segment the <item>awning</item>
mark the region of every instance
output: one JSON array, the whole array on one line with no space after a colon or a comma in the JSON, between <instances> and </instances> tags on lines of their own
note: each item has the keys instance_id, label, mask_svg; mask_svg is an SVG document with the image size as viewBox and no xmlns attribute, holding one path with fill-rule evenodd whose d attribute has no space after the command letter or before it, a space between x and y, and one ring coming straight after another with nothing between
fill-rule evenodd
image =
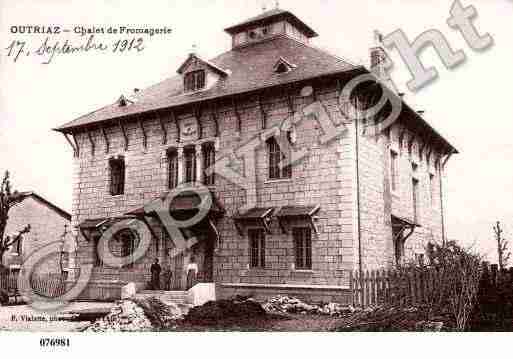
<instances>
[{"instance_id":1,"label":"awning","mask_svg":"<svg viewBox=\"0 0 513 359\"><path fill-rule=\"evenodd\" d=\"M270 233L270 229L269 226L274 209L273 207L255 208L250 209L243 213L233 217L239 235L243 236L243 231L242 226L248 224L248 223L261 225L266 231L268 233Z\"/></svg>"},{"instance_id":2,"label":"awning","mask_svg":"<svg viewBox=\"0 0 513 359\"><path fill-rule=\"evenodd\" d=\"M205 230L211 231L215 236L216 248L220 241L220 237L219 232L216 226L216 220L223 216L225 211L213 192L208 192L204 194L189 190L185 190L175 195L171 200L169 207L169 211L172 216L178 220L183 220L188 219L195 215L201 208L203 200L200 196L206 194L210 195L212 202L207 215L201 221L187 229L192 232L205 233ZM157 219L160 223L162 227L167 233L169 238L171 238L171 234L159 217L155 212L146 212L145 207L155 208L162 204L167 203L166 201L173 191L163 192L159 197L154 199L148 204L130 211L126 215L131 215L141 219L147 222L147 217L152 217ZM185 228L179 228L184 233Z\"/></svg>"},{"instance_id":3,"label":"awning","mask_svg":"<svg viewBox=\"0 0 513 359\"><path fill-rule=\"evenodd\" d=\"M277 211L276 216L283 233L287 233L285 224L289 221L293 219L304 219L308 221L311 225L315 232L318 233L317 226L316 228L315 221L317 219L316 215L320 209L320 205L311 205L307 206L286 206L282 207Z\"/></svg>"},{"instance_id":4,"label":"awning","mask_svg":"<svg viewBox=\"0 0 513 359\"><path fill-rule=\"evenodd\" d=\"M169 210L172 212L183 212L196 211L200 210L202 199L198 193L191 191L184 191L174 197L171 201ZM210 191L210 195L212 199L212 204L208 214L215 216L221 216L225 213L224 209L217 199L217 197ZM134 215L138 216L145 215L151 215L151 213L146 213L144 209L147 206L141 206L125 214L130 215ZM158 201L162 202L167 199L171 192L165 192L150 202L150 204Z\"/></svg>"},{"instance_id":5,"label":"awning","mask_svg":"<svg viewBox=\"0 0 513 359\"><path fill-rule=\"evenodd\" d=\"M420 224L416 223L416 222L406 218L393 215L391 215L392 225L392 226L397 227L410 226L417 227L421 227Z\"/></svg>"},{"instance_id":6,"label":"awning","mask_svg":"<svg viewBox=\"0 0 513 359\"><path fill-rule=\"evenodd\" d=\"M87 241L91 241L93 235L100 236L112 226L117 223L128 220L140 220L144 222L154 238L158 238L152 228L146 220L145 218L141 218L133 215L125 215L127 216L115 217L101 218L91 219L87 219L82 222L78 226L79 230Z\"/></svg>"},{"instance_id":7,"label":"awning","mask_svg":"<svg viewBox=\"0 0 513 359\"><path fill-rule=\"evenodd\" d=\"M412 235L416 227L422 227L414 221L410 220L406 218L400 217L391 214L391 220L394 237L393 240L395 241L400 240L404 242ZM405 235L405 233L408 229L408 231Z\"/></svg>"}]
</instances>

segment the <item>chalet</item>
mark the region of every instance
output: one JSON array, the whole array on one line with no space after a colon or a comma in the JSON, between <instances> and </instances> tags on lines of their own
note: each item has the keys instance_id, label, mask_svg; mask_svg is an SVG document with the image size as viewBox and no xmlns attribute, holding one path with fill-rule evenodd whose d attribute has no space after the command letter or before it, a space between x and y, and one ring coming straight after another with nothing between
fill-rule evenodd
<instances>
[{"instance_id":1,"label":"chalet","mask_svg":"<svg viewBox=\"0 0 513 359\"><path fill-rule=\"evenodd\" d=\"M215 296L220 297L241 293L263 296L287 293L312 300L348 301L350 272L391 267L409 261L422 262L427 242L444 240L443 181L445 163L457 150L396 94L402 104L401 113L394 123L374 136L366 136L364 123L348 116L346 100L353 104L353 98L341 99L342 87L361 74L375 74L376 81L387 81L382 75L321 50L310 43L317 33L291 12L274 9L224 30L233 39L230 50L208 61L191 52L172 77L74 120L56 129L66 137L74 151L72 225L77 241L76 253L70 263L70 281L77 277L81 266L93 264L92 277L81 297L89 299L112 299L120 296L121 287L132 281L142 291L150 280L150 267L156 257L162 266L161 287L167 290L186 290L186 270L191 262L196 262L200 282L215 289ZM161 200L183 183L206 186L212 195L212 205L204 220L182 230L199 241L185 252L175 252L172 236L158 217L142 209L153 201ZM129 231L116 236L119 256L129 256L144 236L152 242L146 254L135 262L118 268L106 266L98 256L97 245L102 234L120 220L136 217L149 226L142 234ZM266 134L317 101L332 123L347 129L330 141L318 141L325 129L313 115L293 123L288 122L286 142ZM198 208L198 196L185 192L169 208L175 218ZM216 168L226 158L233 168L241 168L249 182L243 185ZM284 146L293 151L307 149L308 155L292 165L283 165ZM252 148L252 162L244 162L241 149L259 138L263 142ZM373 67L379 68L384 51L379 45L371 49Z\"/></svg>"}]
</instances>

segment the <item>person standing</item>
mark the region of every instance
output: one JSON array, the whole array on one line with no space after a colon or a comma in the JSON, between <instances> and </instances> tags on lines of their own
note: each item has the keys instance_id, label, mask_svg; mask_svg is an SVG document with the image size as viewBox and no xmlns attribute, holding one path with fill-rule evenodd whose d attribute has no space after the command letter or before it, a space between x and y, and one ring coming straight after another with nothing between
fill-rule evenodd
<instances>
[{"instance_id":1,"label":"person standing","mask_svg":"<svg viewBox=\"0 0 513 359\"><path fill-rule=\"evenodd\" d=\"M154 290L160 290L160 281L161 265L160 267L158 258L156 258L154 263L152 264L150 269L151 275L151 280L152 286Z\"/></svg>"},{"instance_id":2,"label":"person standing","mask_svg":"<svg viewBox=\"0 0 513 359\"><path fill-rule=\"evenodd\" d=\"M186 271L186 277L187 275L186 284L186 288L187 290L193 287L196 283L196 278L198 270L198 265L195 261L195 256L191 255L189 263L187 264Z\"/></svg>"}]
</instances>

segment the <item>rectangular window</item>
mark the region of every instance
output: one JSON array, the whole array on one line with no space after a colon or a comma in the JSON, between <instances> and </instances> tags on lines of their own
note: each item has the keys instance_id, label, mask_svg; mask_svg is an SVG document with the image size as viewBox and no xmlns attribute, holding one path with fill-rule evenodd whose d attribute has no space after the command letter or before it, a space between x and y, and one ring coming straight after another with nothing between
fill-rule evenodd
<instances>
[{"instance_id":1,"label":"rectangular window","mask_svg":"<svg viewBox=\"0 0 513 359\"><path fill-rule=\"evenodd\" d=\"M93 263L94 267L103 267L103 264L101 259L98 253L98 248L101 235L94 235L93 238L94 248L93 259Z\"/></svg>"},{"instance_id":2,"label":"rectangular window","mask_svg":"<svg viewBox=\"0 0 513 359\"><path fill-rule=\"evenodd\" d=\"M265 235L263 229L249 229L248 232L250 252L250 268L265 268Z\"/></svg>"},{"instance_id":3,"label":"rectangular window","mask_svg":"<svg viewBox=\"0 0 513 359\"><path fill-rule=\"evenodd\" d=\"M295 250L295 269L312 269L312 256L311 233L311 228L293 228L293 235Z\"/></svg>"},{"instance_id":4,"label":"rectangular window","mask_svg":"<svg viewBox=\"0 0 513 359\"><path fill-rule=\"evenodd\" d=\"M276 179L291 178L291 166L289 165L281 167L280 162L286 158L282 152L278 143L274 137L271 137L267 142L268 147L269 169L269 179Z\"/></svg>"},{"instance_id":5,"label":"rectangular window","mask_svg":"<svg viewBox=\"0 0 513 359\"><path fill-rule=\"evenodd\" d=\"M430 199L431 205L434 205L435 203L435 180L434 175L430 173L429 176Z\"/></svg>"},{"instance_id":6,"label":"rectangular window","mask_svg":"<svg viewBox=\"0 0 513 359\"><path fill-rule=\"evenodd\" d=\"M424 254L422 253L416 253L415 255L418 266L423 267L425 265Z\"/></svg>"},{"instance_id":7,"label":"rectangular window","mask_svg":"<svg viewBox=\"0 0 513 359\"><path fill-rule=\"evenodd\" d=\"M22 255L23 249L23 238L19 238L18 240L13 247L13 253L18 255Z\"/></svg>"},{"instance_id":8,"label":"rectangular window","mask_svg":"<svg viewBox=\"0 0 513 359\"><path fill-rule=\"evenodd\" d=\"M207 175L206 170L210 167L214 165L215 161L215 149L213 145L208 145L203 148L203 160L204 180L204 184L207 185L214 185L215 183L215 175L213 171L210 175Z\"/></svg>"},{"instance_id":9,"label":"rectangular window","mask_svg":"<svg viewBox=\"0 0 513 359\"><path fill-rule=\"evenodd\" d=\"M193 149L189 149L185 151L184 150L185 181L185 183L195 182L196 180L196 157L195 150Z\"/></svg>"},{"instance_id":10,"label":"rectangular window","mask_svg":"<svg viewBox=\"0 0 513 359\"><path fill-rule=\"evenodd\" d=\"M398 168L398 156L397 152L391 150L390 155L390 176L391 190L396 192L397 188L397 180L398 176L397 172Z\"/></svg>"},{"instance_id":11,"label":"rectangular window","mask_svg":"<svg viewBox=\"0 0 513 359\"><path fill-rule=\"evenodd\" d=\"M414 178L412 178L412 193L413 213L413 219L415 223L418 223L418 191L419 183L418 179Z\"/></svg>"},{"instance_id":12,"label":"rectangular window","mask_svg":"<svg viewBox=\"0 0 513 359\"><path fill-rule=\"evenodd\" d=\"M168 187L169 189L173 189L177 187L178 183L178 159L176 151L170 151L167 156L168 162Z\"/></svg>"},{"instance_id":13,"label":"rectangular window","mask_svg":"<svg viewBox=\"0 0 513 359\"><path fill-rule=\"evenodd\" d=\"M109 159L110 175L110 189L111 195L120 195L124 193L125 179L125 164L124 159Z\"/></svg>"},{"instance_id":14,"label":"rectangular window","mask_svg":"<svg viewBox=\"0 0 513 359\"><path fill-rule=\"evenodd\" d=\"M403 236L402 235L402 230L398 227L394 226L392 227L393 241L394 249L395 263L397 267L401 267L403 257L405 252Z\"/></svg>"}]
</instances>

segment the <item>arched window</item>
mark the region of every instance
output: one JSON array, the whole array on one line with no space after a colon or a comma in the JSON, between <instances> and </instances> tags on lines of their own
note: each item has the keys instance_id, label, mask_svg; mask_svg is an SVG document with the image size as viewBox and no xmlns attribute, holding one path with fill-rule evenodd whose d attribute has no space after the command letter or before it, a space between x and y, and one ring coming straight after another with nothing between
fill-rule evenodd
<instances>
[{"instance_id":1,"label":"arched window","mask_svg":"<svg viewBox=\"0 0 513 359\"><path fill-rule=\"evenodd\" d=\"M268 151L269 171L269 179L276 179L291 178L291 165L280 166L280 162L285 159L285 156L281 150L279 145L275 138L271 136L271 138L267 140Z\"/></svg>"},{"instance_id":2,"label":"arched window","mask_svg":"<svg viewBox=\"0 0 513 359\"><path fill-rule=\"evenodd\" d=\"M204 180L204 184L207 185L214 185L215 183L215 175L213 171L210 175L209 174L208 176L206 170L210 167L214 165L215 161L215 149L213 144L209 143L203 146L203 160Z\"/></svg>"},{"instance_id":3,"label":"arched window","mask_svg":"<svg viewBox=\"0 0 513 359\"><path fill-rule=\"evenodd\" d=\"M124 193L125 179L125 162L123 157L118 158L112 158L109 160L110 176L110 189L111 195L120 195Z\"/></svg>"},{"instance_id":4,"label":"arched window","mask_svg":"<svg viewBox=\"0 0 513 359\"><path fill-rule=\"evenodd\" d=\"M190 148L188 148L184 150L184 165L185 183L195 182L196 180L196 155L194 147Z\"/></svg>"},{"instance_id":5,"label":"arched window","mask_svg":"<svg viewBox=\"0 0 513 359\"><path fill-rule=\"evenodd\" d=\"M173 189L177 187L178 183L178 158L176 150L170 150L167 152L168 170L168 187L169 189Z\"/></svg>"},{"instance_id":6,"label":"arched window","mask_svg":"<svg viewBox=\"0 0 513 359\"><path fill-rule=\"evenodd\" d=\"M184 87L185 91L195 91L201 89L205 87L205 71L203 70L196 70L198 71L193 71L185 74L184 79Z\"/></svg>"},{"instance_id":7,"label":"arched window","mask_svg":"<svg viewBox=\"0 0 513 359\"><path fill-rule=\"evenodd\" d=\"M131 257L134 253L139 244L140 240L138 234L134 231L130 229L124 229L116 233L116 239L120 242L121 246L120 251L120 257ZM133 257L129 264L126 265L127 268L133 268Z\"/></svg>"}]
</instances>

